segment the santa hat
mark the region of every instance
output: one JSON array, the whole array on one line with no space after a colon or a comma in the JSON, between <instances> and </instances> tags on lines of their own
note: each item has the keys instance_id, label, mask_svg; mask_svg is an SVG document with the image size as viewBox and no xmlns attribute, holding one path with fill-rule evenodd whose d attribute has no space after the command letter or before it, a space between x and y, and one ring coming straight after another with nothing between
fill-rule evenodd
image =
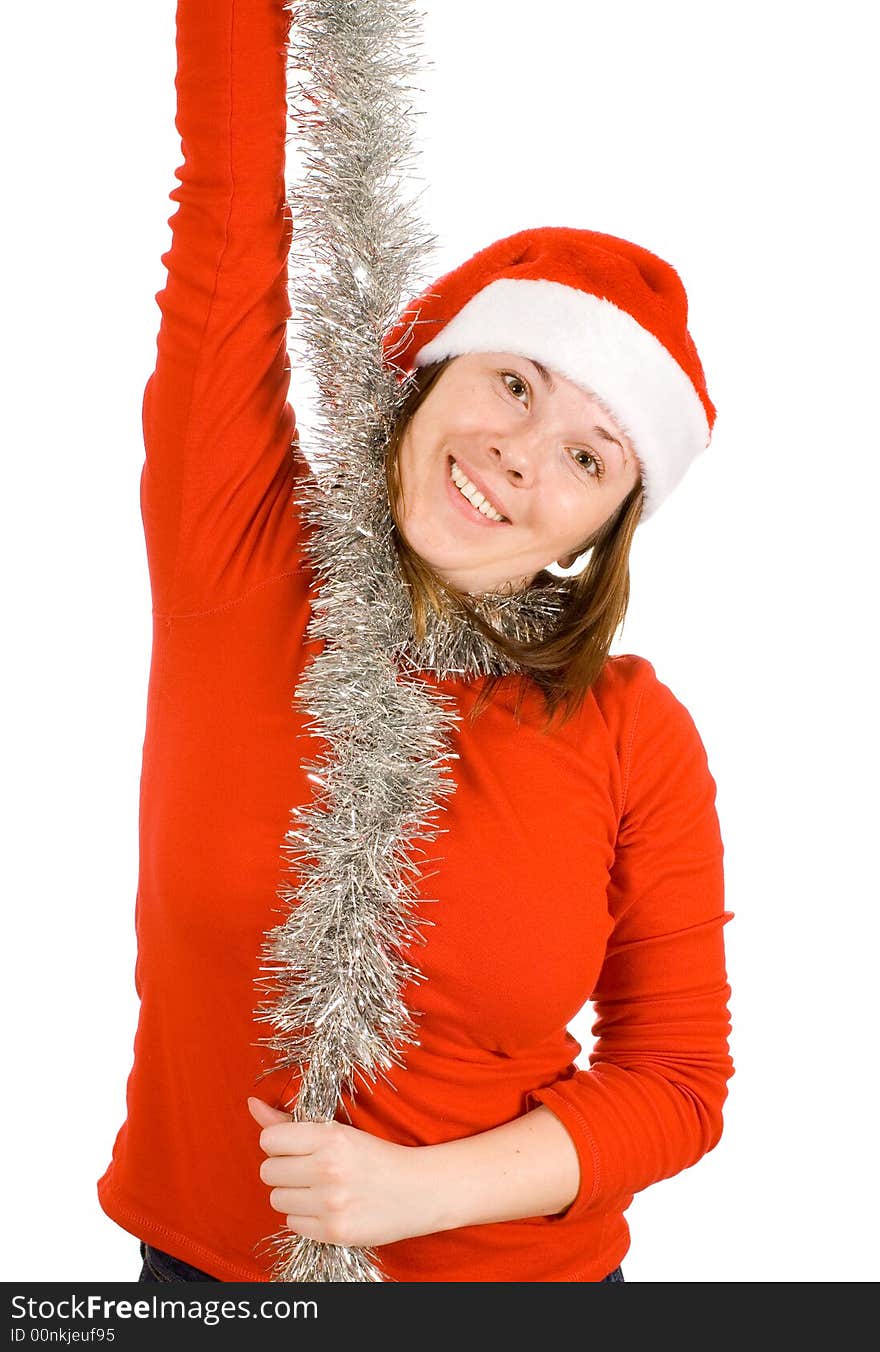
<instances>
[{"instance_id":1,"label":"santa hat","mask_svg":"<svg viewBox=\"0 0 880 1352\"><path fill-rule=\"evenodd\" d=\"M610 235L563 226L526 229L491 244L439 279L410 304L384 339L385 360L403 372L456 355L485 351L512 352L535 359L591 393L625 431L640 462L644 487L643 520L654 512L682 478L693 459L708 445L715 414L696 349L687 328L687 296L677 272L667 263L642 247Z\"/></svg>"}]
</instances>

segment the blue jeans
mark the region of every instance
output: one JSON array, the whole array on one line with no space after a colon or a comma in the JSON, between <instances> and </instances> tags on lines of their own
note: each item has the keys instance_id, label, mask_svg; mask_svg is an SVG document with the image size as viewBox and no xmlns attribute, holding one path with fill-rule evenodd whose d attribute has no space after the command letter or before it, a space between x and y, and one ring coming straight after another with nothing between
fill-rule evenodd
<instances>
[{"instance_id":1,"label":"blue jeans","mask_svg":"<svg viewBox=\"0 0 880 1352\"><path fill-rule=\"evenodd\" d=\"M178 1259L141 1241L140 1248L143 1265L138 1282L169 1282L194 1281L217 1282L217 1279ZM601 1281L606 1282L621 1282L625 1281L621 1267L618 1267Z\"/></svg>"},{"instance_id":2,"label":"blue jeans","mask_svg":"<svg viewBox=\"0 0 880 1352\"><path fill-rule=\"evenodd\" d=\"M140 1241L140 1252L144 1263L137 1282L178 1282L182 1281L203 1282L217 1282L217 1279L173 1256Z\"/></svg>"}]
</instances>

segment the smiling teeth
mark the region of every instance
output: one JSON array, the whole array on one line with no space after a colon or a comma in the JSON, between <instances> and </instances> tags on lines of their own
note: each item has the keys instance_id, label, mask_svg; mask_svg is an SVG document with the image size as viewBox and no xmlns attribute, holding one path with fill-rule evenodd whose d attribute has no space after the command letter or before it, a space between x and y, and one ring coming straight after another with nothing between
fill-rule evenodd
<instances>
[{"instance_id":1,"label":"smiling teeth","mask_svg":"<svg viewBox=\"0 0 880 1352\"><path fill-rule=\"evenodd\" d=\"M494 521L503 521L505 518L495 510L479 491L457 466L456 462L452 461L451 468L451 479L462 494L481 514Z\"/></svg>"}]
</instances>

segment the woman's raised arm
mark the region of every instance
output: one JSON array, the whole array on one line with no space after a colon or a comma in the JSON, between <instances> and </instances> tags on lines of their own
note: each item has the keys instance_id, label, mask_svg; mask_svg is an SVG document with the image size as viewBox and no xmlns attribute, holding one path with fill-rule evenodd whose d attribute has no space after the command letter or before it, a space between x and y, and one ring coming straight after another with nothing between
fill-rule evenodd
<instances>
[{"instance_id":1,"label":"woman's raised arm","mask_svg":"<svg viewBox=\"0 0 880 1352\"><path fill-rule=\"evenodd\" d=\"M157 294L161 312L156 366L145 389L143 415L146 457L141 480L141 501L155 614L193 613L235 600L259 582L298 567L299 541L290 497L295 476L306 464L291 448L295 417L287 399L290 375L286 343L288 311L287 266L291 224L284 183L286 116L286 41L290 15L282 0L177 0L177 123L185 161L175 173L181 184L170 195L180 208L171 219L172 246L162 259L169 271L165 288Z\"/></svg>"}]
</instances>

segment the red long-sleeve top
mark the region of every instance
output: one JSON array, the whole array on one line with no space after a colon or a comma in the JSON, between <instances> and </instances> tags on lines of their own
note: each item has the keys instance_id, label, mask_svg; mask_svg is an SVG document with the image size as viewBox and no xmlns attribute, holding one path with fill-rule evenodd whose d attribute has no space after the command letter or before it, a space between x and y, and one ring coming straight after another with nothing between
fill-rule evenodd
<instances>
[{"instance_id":1,"label":"red long-sleeve top","mask_svg":"<svg viewBox=\"0 0 880 1352\"><path fill-rule=\"evenodd\" d=\"M262 935L278 923L283 839L293 808L311 798L302 763L316 752L291 697L312 650L303 643L312 582L290 496L296 474L309 472L294 451L286 348L287 258L291 227L284 188L286 14L279 0L178 0L178 120L186 163L179 168L155 369L146 385L141 501L155 614L141 785L136 987L141 1002L124 1120L97 1190L103 1211L129 1232L223 1280L268 1280L265 1239L283 1224L260 1177L259 1129L246 1108L249 1093L289 1107L298 1082L262 1047L268 1027L254 1018ZM723 850L706 753L690 715L641 656L611 657L576 720L543 732L541 698L529 695L518 726L508 681L475 724L466 720L480 682L441 682L462 710L444 827L421 866L427 941L411 957L426 979L410 993L420 1031L403 1067L346 1102L352 1125L405 1145L435 1144L491 1129L543 1103L561 1119L577 1147L582 1179L574 1203L557 1215L465 1227L382 1246L376 1251L387 1278L406 1281L598 1281L621 1261L630 1242L624 1213L634 1193L693 1164L718 1142L731 1065L723 941ZM581 1048L565 1027L590 998L597 1014L588 1070L574 1064Z\"/></svg>"}]
</instances>

